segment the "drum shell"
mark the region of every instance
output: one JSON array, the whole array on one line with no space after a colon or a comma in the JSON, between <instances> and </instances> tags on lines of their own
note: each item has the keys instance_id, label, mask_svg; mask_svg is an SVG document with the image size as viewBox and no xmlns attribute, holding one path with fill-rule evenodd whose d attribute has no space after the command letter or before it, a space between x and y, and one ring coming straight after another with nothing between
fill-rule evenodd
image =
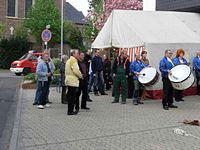
<instances>
[{"instance_id":1,"label":"drum shell","mask_svg":"<svg viewBox=\"0 0 200 150\"><path fill-rule=\"evenodd\" d=\"M193 85L194 81L194 76L192 72L191 73L191 68L189 66L182 64L175 66L171 69L172 73L172 77L171 75L168 76L170 81L171 81L173 88L179 90L184 90L189 88ZM173 76L173 74L176 74L175 76L177 77L175 79ZM180 75L184 74L185 72L186 76L182 76Z\"/></svg>"},{"instance_id":2,"label":"drum shell","mask_svg":"<svg viewBox=\"0 0 200 150\"><path fill-rule=\"evenodd\" d=\"M185 90L191 87L194 83L194 76L191 72L190 75L187 79L183 80L185 81L177 82L171 82L174 89L179 90Z\"/></svg>"},{"instance_id":3,"label":"drum shell","mask_svg":"<svg viewBox=\"0 0 200 150\"><path fill-rule=\"evenodd\" d=\"M147 68L143 68L140 72L141 76L138 77L139 82L145 86L147 87L152 86L156 83L157 83L157 82L159 78L159 74L155 68L151 67L145 67ZM143 75L144 74L146 75Z\"/></svg>"}]
</instances>

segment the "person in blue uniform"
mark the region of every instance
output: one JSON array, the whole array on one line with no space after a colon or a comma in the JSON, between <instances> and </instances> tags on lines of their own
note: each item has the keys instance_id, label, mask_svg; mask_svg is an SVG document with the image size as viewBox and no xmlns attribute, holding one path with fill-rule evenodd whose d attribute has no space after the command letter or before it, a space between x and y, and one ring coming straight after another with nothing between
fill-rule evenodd
<instances>
[{"instance_id":1,"label":"person in blue uniform","mask_svg":"<svg viewBox=\"0 0 200 150\"><path fill-rule=\"evenodd\" d=\"M173 63L175 66L178 65L182 64L187 65L188 65L188 64L187 60L183 57L185 53L183 49L179 48L176 53L176 57L173 59ZM181 98L183 98L182 94L183 90L178 90L174 89L174 93L175 101L179 102L180 101L185 101Z\"/></svg>"},{"instance_id":2,"label":"person in blue uniform","mask_svg":"<svg viewBox=\"0 0 200 150\"><path fill-rule=\"evenodd\" d=\"M147 66L148 65L146 65L142 62L140 58L140 54L138 53L139 54L135 54L135 56L136 60L131 63L130 68L130 72L134 74L133 76L134 84L133 100L133 103L134 105L143 104L143 102L141 102L141 93L140 95L141 92L139 91L143 89L143 85L138 81L138 76L141 75L140 72L141 70Z\"/></svg>"},{"instance_id":3,"label":"person in blue uniform","mask_svg":"<svg viewBox=\"0 0 200 150\"><path fill-rule=\"evenodd\" d=\"M200 50L199 50L195 53L197 54L195 58L193 60L193 67L195 71L196 78L197 82L196 80L197 86L197 95L199 95L200 97Z\"/></svg>"},{"instance_id":4,"label":"person in blue uniform","mask_svg":"<svg viewBox=\"0 0 200 150\"><path fill-rule=\"evenodd\" d=\"M177 108L177 106L173 105L173 88L171 83L168 77L168 75L172 75L171 70L172 69L174 65L171 58L172 56L172 52L171 50L167 50L165 51L165 55L161 60L159 66L160 71L162 76L163 88L163 97L162 102L163 108L164 110L168 110L170 108Z\"/></svg>"}]
</instances>

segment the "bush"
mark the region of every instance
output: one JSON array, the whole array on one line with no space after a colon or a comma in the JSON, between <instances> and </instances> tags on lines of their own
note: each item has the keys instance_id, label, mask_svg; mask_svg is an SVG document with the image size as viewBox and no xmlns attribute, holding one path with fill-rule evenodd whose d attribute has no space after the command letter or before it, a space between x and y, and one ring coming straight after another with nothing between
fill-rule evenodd
<instances>
[{"instance_id":1,"label":"bush","mask_svg":"<svg viewBox=\"0 0 200 150\"><path fill-rule=\"evenodd\" d=\"M36 83L36 77L35 73L31 73L29 74L25 76L24 75L24 80L30 80L34 82L32 83Z\"/></svg>"},{"instance_id":2,"label":"bush","mask_svg":"<svg viewBox=\"0 0 200 150\"><path fill-rule=\"evenodd\" d=\"M61 61L59 58L53 58L52 60L55 66L55 71L58 70L59 70L59 68Z\"/></svg>"},{"instance_id":3,"label":"bush","mask_svg":"<svg viewBox=\"0 0 200 150\"><path fill-rule=\"evenodd\" d=\"M14 36L9 39L2 39L0 42L0 68L2 68L6 69L10 68L10 64L14 61L18 59L23 55L29 51L31 47L31 43L27 41L29 40L28 39L20 37L14 37Z\"/></svg>"}]
</instances>

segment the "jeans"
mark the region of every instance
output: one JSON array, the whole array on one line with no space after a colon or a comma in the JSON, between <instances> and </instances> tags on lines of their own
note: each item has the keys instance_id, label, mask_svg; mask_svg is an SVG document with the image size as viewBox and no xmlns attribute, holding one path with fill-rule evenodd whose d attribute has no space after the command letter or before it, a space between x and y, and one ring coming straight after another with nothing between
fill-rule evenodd
<instances>
[{"instance_id":1,"label":"jeans","mask_svg":"<svg viewBox=\"0 0 200 150\"><path fill-rule=\"evenodd\" d=\"M39 97L39 103L37 104L44 105L48 102L46 102L46 98L48 93L48 81L38 81L38 85L41 92L41 93Z\"/></svg>"},{"instance_id":2,"label":"jeans","mask_svg":"<svg viewBox=\"0 0 200 150\"><path fill-rule=\"evenodd\" d=\"M94 93L97 93L99 90L100 93L104 93L104 85L103 72L102 71L100 72L96 72L96 76L94 76Z\"/></svg>"},{"instance_id":3,"label":"jeans","mask_svg":"<svg viewBox=\"0 0 200 150\"><path fill-rule=\"evenodd\" d=\"M41 81L37 81L36 90L35 98L34 102L39 104L39 99L42 93L41 83L40 85L39 82ZM47 90L46 99L45 97L47 104L49 102L49 98L48 98L50 90L49 90L51 82L52 81L48 81L46 87L47 85Z\"/></svg>"},{"instance_id":4,"label":"jeans","mask_svg":"<svg viewBox=\"0 0 200 150\"><path fill-rule=\"evenodd\" d=\"M90 92L94 81L93 73L91 72L89 76L89 81L88 90L88 94Z\"/></svg>"}]
</instances>

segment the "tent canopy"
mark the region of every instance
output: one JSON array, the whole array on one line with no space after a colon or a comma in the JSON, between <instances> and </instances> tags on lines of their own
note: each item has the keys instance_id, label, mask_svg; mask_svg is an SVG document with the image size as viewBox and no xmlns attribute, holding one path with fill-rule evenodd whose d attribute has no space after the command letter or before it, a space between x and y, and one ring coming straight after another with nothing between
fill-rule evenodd
<instances>
[{"instance_id":1,"label":"tent canopy","mask_svg":"<svg viewBox=\"0 0 200 150\"><path fill-rule=\"evenodd\" d=\"M129 48L134 47L143 46L150 43L180 43L200 43L200 14L194 13L172 12L166 11L168 12L160 11L162 12L156 11L145 11L123 10L113 10L107 21L102 29L99 33L95 40L92 44L92 48L108 48L112 47L125 48Z\"/></svg>"}]
</instances>

